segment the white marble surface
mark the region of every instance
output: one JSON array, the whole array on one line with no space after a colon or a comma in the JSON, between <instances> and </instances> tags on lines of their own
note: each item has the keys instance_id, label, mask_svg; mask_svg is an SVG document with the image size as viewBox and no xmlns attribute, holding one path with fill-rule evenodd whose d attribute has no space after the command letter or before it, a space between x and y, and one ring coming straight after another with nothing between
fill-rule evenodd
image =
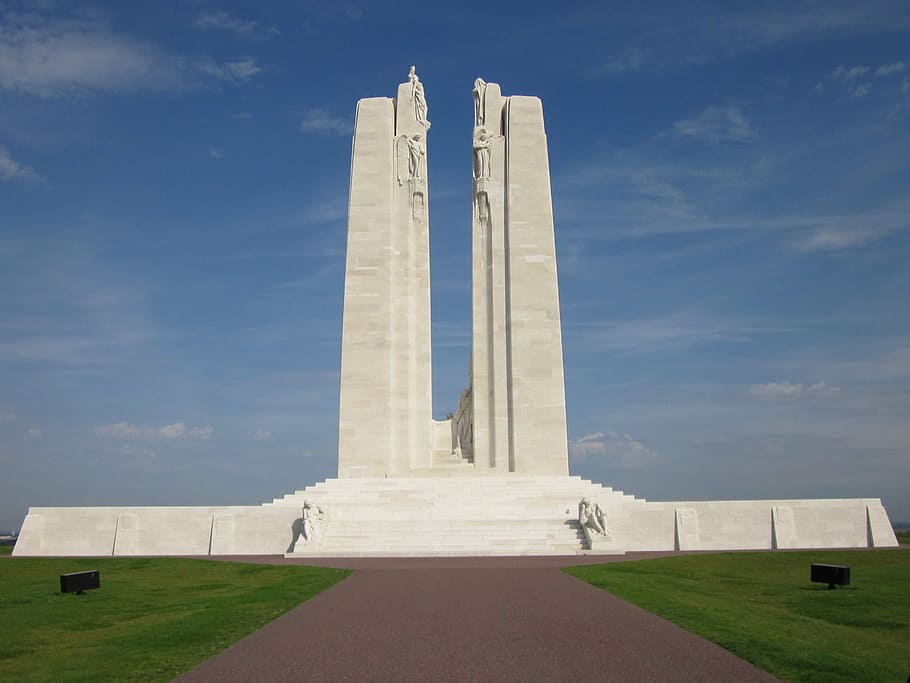
<instances>
[{"instance_id":1,"label":"white marble surface","mask_svg":"<svg viewBox=\"0 0 910 683\"><path fill-rule=\"evenodd\" d=\"M383 477L411 470L431 468L433 447L430 321L430 298L426 118L425 92L412 70L411 79L398 87L397 98L367 98L358 103L352 152L342 343L342 355L339 424L339 477Z\"/></svg>"},{"instance_id":2,"label":"white marble surface","mask_svg":"<svg viewBox=\"0 0 910 683\"><path fill-rule=\"evenodd\" d=\"M568 474L567 439L561 332L553 218L547 147L542 105L538 98L519 96L503 97L498 83L475 82L474 179L472 286L473 329L471 386L473 391L474 461L479 473L489 469L531 475Z\"/></svg>"},{"instance_id":3,"label":"white marble surface","mask_svg":"<svg viewBox=\"0 0 910 683\"><path fill-rule=\"evenodd\" d=\"M297 547L298 555L331 556L537 555L609 554L643 550L730 550L788 548L894 547L898 544L879 499L649 502L574 476L531 477L505 474L484 476L331 479L261 506L177 508L32 508L22 528L14 555L175 555L280 554L293 551L293 527L306 500L326 510L321 540L316 546ZM578 519L578 502L583 496L600 504L607 516L610 538L586 540ZM786 533L771 518L786 509Z\"/></svg>"}]
</instances>

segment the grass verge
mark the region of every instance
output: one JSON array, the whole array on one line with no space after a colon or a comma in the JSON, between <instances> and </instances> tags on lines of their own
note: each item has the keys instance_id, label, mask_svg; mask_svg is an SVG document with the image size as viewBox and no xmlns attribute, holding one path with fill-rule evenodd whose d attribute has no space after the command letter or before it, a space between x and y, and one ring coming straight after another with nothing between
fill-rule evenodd
<instances>
[{"instance_id":1,"label":"grass verge","mask_svg":"<svg viewBox=\"0 0 910 683\"><path fill-rule=\"evenodd\" d=\"M623 563L566 568L566 572L640 606L722 646L759 667L788 681L813 682L904 681L910 668L910 549L886 549L866 551L774 552L691 555ZM851 566L851 586L832 591L808 581L811 562Z\"/></svg>"},{"instance_id":2,"label":"grass verge","mask_svg":"<svg viewBox=\"0 0 910 683\"><path fill-rule=\"evenodd\" d=\"M12 551L14 545L10 544L8 545L0 545L0 556L6 555L10 555Z\"/></svg>"},{"instance_id":3,"label":"grass verge","mask_svg":"<svg viewBox=\"0 0 910 683\"><path fill-rule=\"evenodd\" d=\"M903 531L896 532L898 542L902 545L910 545L910 531L901 530Z\"/></svg>"},{"instance_id":4,"label":"grass verge","mask_svg":"<svg viewBox=\"0 0 910 683\"><path fill-rule=\"evenodd\" d=\"M347 570L299 566L276 566L166 558L36 559L5 558L0 567L0 681L168 681L350 574ZM59 574L99 568L102 588L80 595L59 593Z\"/></svg>"}]
</instances>

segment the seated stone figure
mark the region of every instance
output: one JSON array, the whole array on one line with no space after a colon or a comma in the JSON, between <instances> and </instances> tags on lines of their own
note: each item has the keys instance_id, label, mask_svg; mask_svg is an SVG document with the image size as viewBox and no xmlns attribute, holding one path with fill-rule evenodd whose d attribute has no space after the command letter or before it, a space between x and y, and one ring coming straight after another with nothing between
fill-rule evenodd
<instances>
[{"instance_id":1,"label":"seated stone figure","mask_svg":"<svg viewBox=\"0 0 910 683\"><path fill-rule=\"evenodd\" d=\"M600 506L596 502L592 502L584 497L579 503L579 514L578 519L583 529L592 531L609 538L610 535L607 529L606 519L606 515Z\"/></svg>"}]
</instances>

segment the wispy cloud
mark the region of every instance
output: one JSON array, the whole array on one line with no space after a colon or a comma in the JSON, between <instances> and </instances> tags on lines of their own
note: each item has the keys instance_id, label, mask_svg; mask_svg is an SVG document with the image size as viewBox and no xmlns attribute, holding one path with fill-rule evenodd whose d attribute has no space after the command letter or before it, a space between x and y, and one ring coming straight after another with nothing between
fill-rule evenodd
<instances>
[{"instance_id":1,"label":"wispy cloud","mask_svg":"<svg viewBox=\"0 0 910 683\"><path fill-rule=\"evenodd\" d=\"M220 63L209 60L197 62L195 67L201 72L222 81L244 83L249 81L255 76L262 72L262 69L254 58L247 57L242 59Z\"/></svg>"},{"instance_id":2,"label":"wispy cloud","mask_svg":"<svg viewBox=\"0 0 910 683\"><path fill-rule=\"evenodd\" d=\"M13 422L17 420L17 415L12 412L8 412L0 414L0 423L9 423Z\"/></svg>"},{"instance_id":3,"label":"wispy cloud","mask_svg":"<svg viewBox=\"0 0 910 683\"><path fill-rule=\"evenodd\" d=\"M645 70L671 71L786 45L803 44L840 37L904 31L910 28L910 12L901 0L885 0L876 4L874 9L848 0L832 0L826 4L822 13L814 3L793 3L778 7L726 4L702 7L696 13L687 7L667 6L658 13L645 9L595 5L568 14L564 21L574 26L607 33L610 48L602 62L587 69L591 76L610 76ZM660 45L660 51L642 50L641 45Z\"/></svg>"},{"instance_id":4,"label":"wispy cloud","mask_svg":"<svg viewBox=\"0 0 910 683\"><path fill-rule=\"evenodd\" d=\"M211 147L208 152L210 157L213 159L218 160L223 159L224 155L221 149L216 147Z\"/></svg>"},{"instance_id":5,"label":"wispy cloud","mask_svg":"<svg viewBox=\"0 0 910 683\"><path fill-rule=\"evenodd\" d=\"M645 50L635 47L627 49L621 54L605 62L599 69L601 73L609 75L620 74L631 71L637 71L651 64L656 60L653 52L649 50Z\"/></svg>"},{"instance_id":6,"label":"wispy cloud","mask_svg":"<svg viewBox=\"0 0 910 683\"><path fill-rule=\"evenodd\" d=\"M23 239L6 253L0 252L0 302L8 313L0 319L0 360L14 362L27 361L104 366L136 361L136 354L150 352L152 339L159 339L162 332L147 313L147 291L131 277L122 277L81 242L71 242L62 237L54 242L37 238L33 240ZM21 292L29 292L27 309L15 305Z\"/></svg>"},{"instance_id":7,"label":"wispy cloud","mask_svg":"<svg viewBox=\"0 0 910 683\"><path fill-rule=\"evenodd\" d=\"M567 334L577 349L604 352L629 353L650 353L672 349L681 349L710 344L747 342L759 334L782 331L778 328L751 321L710 315L691 310L679 310L666 315L612 322L603 322L566 326Z\"/></svg>"},{"instance_id":8,"label":"wispy cloud","mask_svg":"<svg viewBox=\"0 0 910 683\"><path fill-rule=\"evenodd\" d=\"M751 385L746 392L750 395L763 400L774 401L793 400L805 397L818 398L825 398L833 396L840 391L838 387L830 386L823 382L811 384L795 384L787 381Z\"/></svg>"},{"instance_id":9,"label":"wispy cloud","mask_svg":"<svg viewBox=\"0 0 910 683\"><path fill-rule=\"evenodd\" d=\"M188 428L184 422L177 422L159 427L141 427L125 422L97 426L92 431L97 436L124 438L159 439L174 440L178 439L199 440L208 440L212 438L214 431L213 426L196 427Z\"/></svg>"},{"instance_id":10,"label":"wispy cloud","mask_svg":"<svg viewBox=\"0 0 910 683\"><path fill-rule=\"evenodd\" d=\"M800 237L793 244L798 251L841 251L862 247L898 231L910 229L910 201L899 201L862 213L839 216L818 217L816 226L810 230L808 234Z\"/></svg>"},{"instance_id":11,"label":"wispy cloud","mask_svg":"<svg viewBox=\"0 0 910 683\"><path fill-rule=\"evenodd\" d=\"M301 132L316 132L336 134L349 134L351 131L351 123L349 119L340 117L333 116L324 110L318 109L311 109L304 113L300 126Z\"/></svg>"},{"instance_id":12,"label":"wispy cloud","mask_svg":"<svg viewBox=\"0 0 910 683\"><path fill-rule=\"evenodd\" d=\"M908 68L907 64L901 61L885 64L878 67L875 72L875 75L879 77L890 76L901 72Z\"/></svg>"},{"instance_id":13,"label":"wispy cloud","mask_svg":"<svg viewBox=\"0 0 910 683\"><path fill-rule=\"evenodd\" d=\"M601 432L596 432L585 435L577 439L569 441L569 450L572 457L577 460L594 459L600 459L609 461L613 464L626 468L636 468L649 464L660 457L656 450L648 448L644 444L627 433L620 433L610 430Z\"/></svg>"},{"instance_id":14,"label":"wispy cloud","mask_svg":"<svg viewBox=\"0 0 910 683\"><path fill-rule=\"evenodd\" d=\"M840 65L826 75L826 80L839 80L854 81L868 73L870 71L870 67L864 66L859 66L847 67Z\"/></svg>"},{"instance_id":15,"label":"wispy cloud","mask_svg":"<svg viewBox=\"0 0 910 683\"><path fill-rule=\"evenodd\" d=\"M0 17L0 88L45 97L51 97L97 91L122 91L140 88L169 89L181 86L180 61L152 44L114 31L97 19L88 19L76 14L62 18L30 13L18 15L8 13Z\"/></svg>"},{"instance_id":16,"label":"wispy cloud","mask_svg":"<svg viewBox=\"0 0 910 683\"><path fill-rule=\"evenodd\" d=\"M261 441L266 441L270 440L274 437L271 432L264 430L257 430L254 434L254 439Z\"/></svg>"},{"instance_id":17,"label":"wispy cloud","mask_svg":"<svg viewBox=\"0 0 910 683\"><path fill-rule=\"evenodd\" d=\"M209 58L195 58L169 52L150 42L115 30L109 26L101 13L59 12L54 14L41 12L13 13L0 11L0 89L24 93L45 98L75 96L106 92L128 92L138 90L183 90L199 86L201 77L240 83L246 83L262 71L255 59L249 57L221 63Z\"/></svg>"},{"instance_id":18,"label":"wispy cloud","mask_svg":"<svg viewBox=\"0 0 910 683\"><path fill-rule=\"evenodd\" d=\"M673 124L672 131L675 136L683 138L692 138L711 143L728 142L743 142L755 138L755 132L739 108L735 106L722 107L710 106L694 117L678 121Z\"/></svg>"},{"instance_id":19,"label":"wispy cloud","mask_svg":"<svg viewBox=\"0 0 910 683\"><path fill-rule=\"evenodd\" d=\"M229 32L242 37L253 38L259 38L279 34L279 29L272 25L267 26L255 21L242 19L231 13L220 9L213 9L202 12L197 18L194 24L199 28L209 30L219 30Z\"/></svg>"},{"instance_id":20,"label":"wispy cloud","mask_svg":"<svg viewBox=\"0 0 910 683\"><path fill-rule=\"evenodd\" d=\"M33 427L28 429L27 433L29 437L34 438L39 438L42 436L42 432L39 428Z\"/></svg>"},{"instance_id":21,"label":"wispy cloud","mask_svg":"<svg viewBox=\"0 0 910 683\"><path fill-rule=\"evenodd\" d=\"M40 176L30 167L22 164L13 159L5 148L0 145L0 177L4 180L39 180Z\"/></svg>"},{"instance_id":22,"label":"wispy cloud","mask_svg":"<svg viewBox=\"0 0 910 683\"><path fill-rule=\"evenodd\" d=\"M873 91L873 84L867 79L886 79L901 73L907 69L908 65L903 60L879 65L878 67L871 67L863 65L849 66L839 65L826 74L823 79L816 84L815 91L821 91L825 89L824 83L841 84L849 89L849 94L852 99L859 99L867 96ZM867 81L861 83L861 79Z\"/></svg>"}]
</instances>

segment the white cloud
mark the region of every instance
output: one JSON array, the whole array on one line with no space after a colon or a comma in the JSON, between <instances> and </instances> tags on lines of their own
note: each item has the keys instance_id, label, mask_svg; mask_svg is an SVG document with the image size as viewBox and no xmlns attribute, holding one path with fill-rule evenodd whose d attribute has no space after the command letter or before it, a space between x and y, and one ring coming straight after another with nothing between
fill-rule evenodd
<instances>
[{"instance_id":1,"label":"white cloud","mask_svg":"<svg viewBox=\"0 0 910 683\"><path fill-rule=\"evenodd\" d=\"M254 433L254 437L256 440L265 441L270 440L274 437L271 432L263 430L258 430Z\"/></svg>"},{"instance_id":2,"label":"white cloud","mask_svg":"<svg viewBox=\"0 0 910 683\"><path fill-rule=\"evenodd\" d=\"M255 21L242 19L226 11L218 9L203 11L197 18L195 24L198 28L209 30L220 30L230 32L243 37L261 37L267 35L275 35L280 32L276 26L265 26Z\"/></svg>"},{"instance_id":3,"label":"white cloud","mask_svg":"<svg viewBox=\"0 0 910 683\"><path fill-rule=\"evenodd\" d=\"M219 160L223 158L224 155L221 149L216 147L211 147L208 152L210 157L213 159Z\"/></svg>"},{"instance_id":4,"label":"white cloud","mask_svg":"<svg viewBox=\"0 0 910 683\"><path fill-rule=\"evenodd\" d=\"M131 444L128 443L123 445L122 450L123 455L148 459L152 459L158 456L156 453L150 449L145 448L137 449Z\"/></svg>"},{"instance_id":5,"label":"white cloud","mask_svg":"<svg viewBox=\"0 0 910 683\"><path fill-rule=\"evenodd\" d=\"M40 429L33 427L32 427L27 432L30 437L35 438L39 438L43 435Z\"/></svg>"},{"instance_id":6,"label":"white cloud","mask_svg":"<svg viewBox=\"0 0 910 683\"><path fill-rule=\"evenodd\" d=\"M345 118L332 116L327 112L321 109L312 109L304 113L300 126L300 130L304 132L323 132L339 134L347 134L351 132L351 124L349 120Z\"/></svg>"},{"instance_id":7,"label":"white cloud","mask_svg":"<svg viewBox=\"0 0 910 683\"><path fill-rule=\"evenodd\" d=\"M127 437L137 437L143 435L143 430L135 426L125 422L105 425L97 427L93 430L96 435Z\"/></svg>"},{"instance_id":8,"label":"white cloud","mask_svg":"<svg viewBox=\"0 0 910 683\"><path fill-rule=\"evenodd\" d=\"M231 117L238 120L248 120L252 118L252 114L244 111L245 112L239 112L235 114Z\"/></svg>"},{"instance_id":9,"label":"white cloud","mask_svg":"<svg viewBox=\"0 0 910 683\"><path fill-rule=\"evenodd\" d=\"M886 78L902 72L908 68L907 64L902 61L883 64L875 68L864 66L858 66L848 67L841 65L829 72L824 79L828 81L839 81L849 88L849 96L853 99L860 99L869 96L873 90L873 85L869 82L857 83L860 79L867 77ZM820 81L815 88L818 92L824 88Z\"/></svg>"},{"instance_id":10,"label":"white cloud","mask_svg":"<svg viewBox=\"0 0 910 683\"><path fill-rule=\"evenodd\" d=\"M787 381L752 385L748 389L748 394L759 399L771 401L792 400L804 397L819 398L831 397L839 392L839 388L830 386L822 382L809 385L792 383Z\"/></svg>"},{"instance_id":11,"label":"white cloud","mask_svg":"<svg viewBox=\"0 0 910 683\"><path fill-rule=\"evenodd\" d=\"M812 235L797 244L800 251L836 251L863 246L879 238L886 232L882 229L871 227L828 227L815 230Z\"/></svg>"},{"instance_id":12,"label":"white cloud","mask_svg":"<svg viewBox=\"0 0 910 683\"><path fill-rule=\"evenodd\" d=\"M11 157L5 148L0 147L0 177L4 180L12 180L16 179L25 180L36 180L40 179L33 169L18 162Z\"/></svg>"},{"instance_id":13,"label":"white cloud","mask_svg":"<svg viewBox=\"0 0 910 683\"><path fill-rule=\"evenodd\" d=\"M676 311L660 316L607 322L599 321L581 325L564 325L564 330L572 337L575 348L593 351L619 353L650 353L673 349L682 349L697 346L724 343L740 343L752 340L756 335L770 333L774 327L762 322L714 315L693 309Z\"/></svg>"},{"instance_id":14,"label":"white cloud","mask_svg":"<svg viewBox=\"0 0 910 683\"><path fill-rule=\"evenodd\" d=\"M796 45L846 36L902 32L910 28L910 16L903 1L891 0L876 3L873 10L867 4L842 0L828 0L821 12L817 3L778 3L772 7L765 3L715 3L712 7L700 6L696 13L684 3L671 3L657 12L642 3L585 3L583 8L566 10L564 22L602 33L607 51L605 60L587 71L592 75L615 75L641 68L670 71L733 57L740 54L772 49L782 45ZM651 53L638 49L643 45L660 45L660 50ZM533 36L538 39L545 36L546 28L542 28ZM634 67L636 58L642 61L641 67ZM562 21L549 30L559 30Z\"/></svg>"},{"instance_id":15,"label":"white cloud","mask_svg":"<svg viewBox=\"0 0 910 683\"><path fill-rule=\"evenodd\" d=\"M166 439L174 439L183 437L187 433L187 429L184 423L179 422L168 425L157 428L157 435Z\"/></svg>"},{"instance_id":16,"label":"white cloud","mask_svg":"<svg viewBox=\"0 0 910 683\"><path fill-rule=\"evenodd\" d=\"M880 77L885 76L889 76L904 71L908 65L901 61L892 63L879 66L875 71L875 75Z\"/></svg>"},{"instance_id":17,"label":"white cloud","mask_svg":"<svg viewBox=\"0 0 910 683\"><path fill-rule=\"evenodd\" d=\"M655 58L652 52L648 50L643 50L637 47L627 48L621 56L611 59L604 63L598 71L603 74L612 75L620 74L631 71L637 71L654 62Z\"/></svg>"},{"instance_id":18,"label":"white cloud","mask_svg":"<svg viewBox=\"0 0 910 683\"><path fill-rule=\"evenodd\" d=\"M245 83L251 80L253 77L262 72L255 59L247 57L242 59L221 63L217 63L211 60L207 60L196 63L196 67L200 72L213 77L219 80L238 83Z\"/></svg>"},{"instance_id":19,"label":"white cloud","mask_svg":"<svg viewBox=\"0 0 910 683\"><path fill-rule=\"evenodd\" d=\"M151 44L113 31L96 19L87 19L82 16L52 18L38 14L0 15L0 88L45 97L51 97L95 91L115 91L130 90L142 87L162 89L178 87L181 81L179 61Z\"/></svg>"},{"instance_id":20,"label":"white cloud","mask_svg":"<svg viewBox=\"0 0 910 683\"><path fill-rule=\"evenodd\" d=\"M650 449L627 433L620 433L610 430L603 432L596 432L585 435L569 442L569 449L573 458L578 459L594 458L607 460L617 465L627 468L635 468L643 466L657 459L659 455L656 450Z\"/></svg>"},{"instance_id":21,"label":"white cloud","mask_svg":"<svg viewBox=\"0 0 910 683\"><path fill-rule=\"evenodd\" d=\"M825 78L828 80L841 80L852 81L861 77L870 71L870 68L865 66L855 66L850 68L840 65L827 74Z\"/></svg>"},{"instance_id":22,"label":"white cloud","mask_svg":"<svg viewBox=\"0 0 910 683\"><path fill-rule=\"evenodd\" d=\"M193 428L186 433L189 438L203 440L209 440L213 437L214 429L211 425L206 425L208 426Z\"/></svg>"},{"instance_id":23,"label":"white cloud","mask_svg":"<svg viewBox=\"0 0 910 683\"><path fill-rule=\"evenodd\" d=\"M721 107L710 106L705 109L695 117L678 121L673 124L673 133L679 137L695 138L715 143L725 141L743 142L755 138L755 133L748 121L737 106Z\"/></svg>"},{"instance_id":24,"label":"white cloud","mask_svg":"<svg viewBox=\"0 0 910 683\"><path fill-rule=\"evenodd\" d=\"M827 251L831 252L862 247L895 232L910 229L910 201L903 200L893 202L861 214L834 216L819 216L806 226L812 228L809 235L793 243L798 251Z\"/></svg>"},{"instance_id":25,"label":"white cloud","mask_svg":"<svg viewBox=\"0 0 910 683\"><path fill-rule=\"evenodd\" d=\"M94 428L93 432L97 435L124 438L139 438L172 440L176 439L207 440L212 438L214 430L212 426L189 428L182 422L177 422L159 427L141 427L125 422L110 424Z\"/></svg>"},{"instance_id":26,"label":"white cloud","mask_svg":"<svg viewBox=\"0 0 910 683\"><path fill-rule=\"evenodd\" d=\"M170 53L151 43L127 34L119 33L108 26L101 13L78 12L51 14L38 11L16 14L0 10L0 89L21 92L41 97L59 97L102 92L127 92L141 89L164 90L180 90L197 86L200 74L223 81L246 83L262 71L255 59L246 58L220 63L207 59L193 59Z\"/></svg>"},{"instance_id":27,"label":"white cloud","mask_svg":"<svg viewBox=\"0 0 910 683\"><path fill-rule=\"evenodd\" d=\"M8 423L13 422L17 420L17 415L12 412L7 412L9 413L0 414L0 423Z\"/></svg>"}]
</instances>

